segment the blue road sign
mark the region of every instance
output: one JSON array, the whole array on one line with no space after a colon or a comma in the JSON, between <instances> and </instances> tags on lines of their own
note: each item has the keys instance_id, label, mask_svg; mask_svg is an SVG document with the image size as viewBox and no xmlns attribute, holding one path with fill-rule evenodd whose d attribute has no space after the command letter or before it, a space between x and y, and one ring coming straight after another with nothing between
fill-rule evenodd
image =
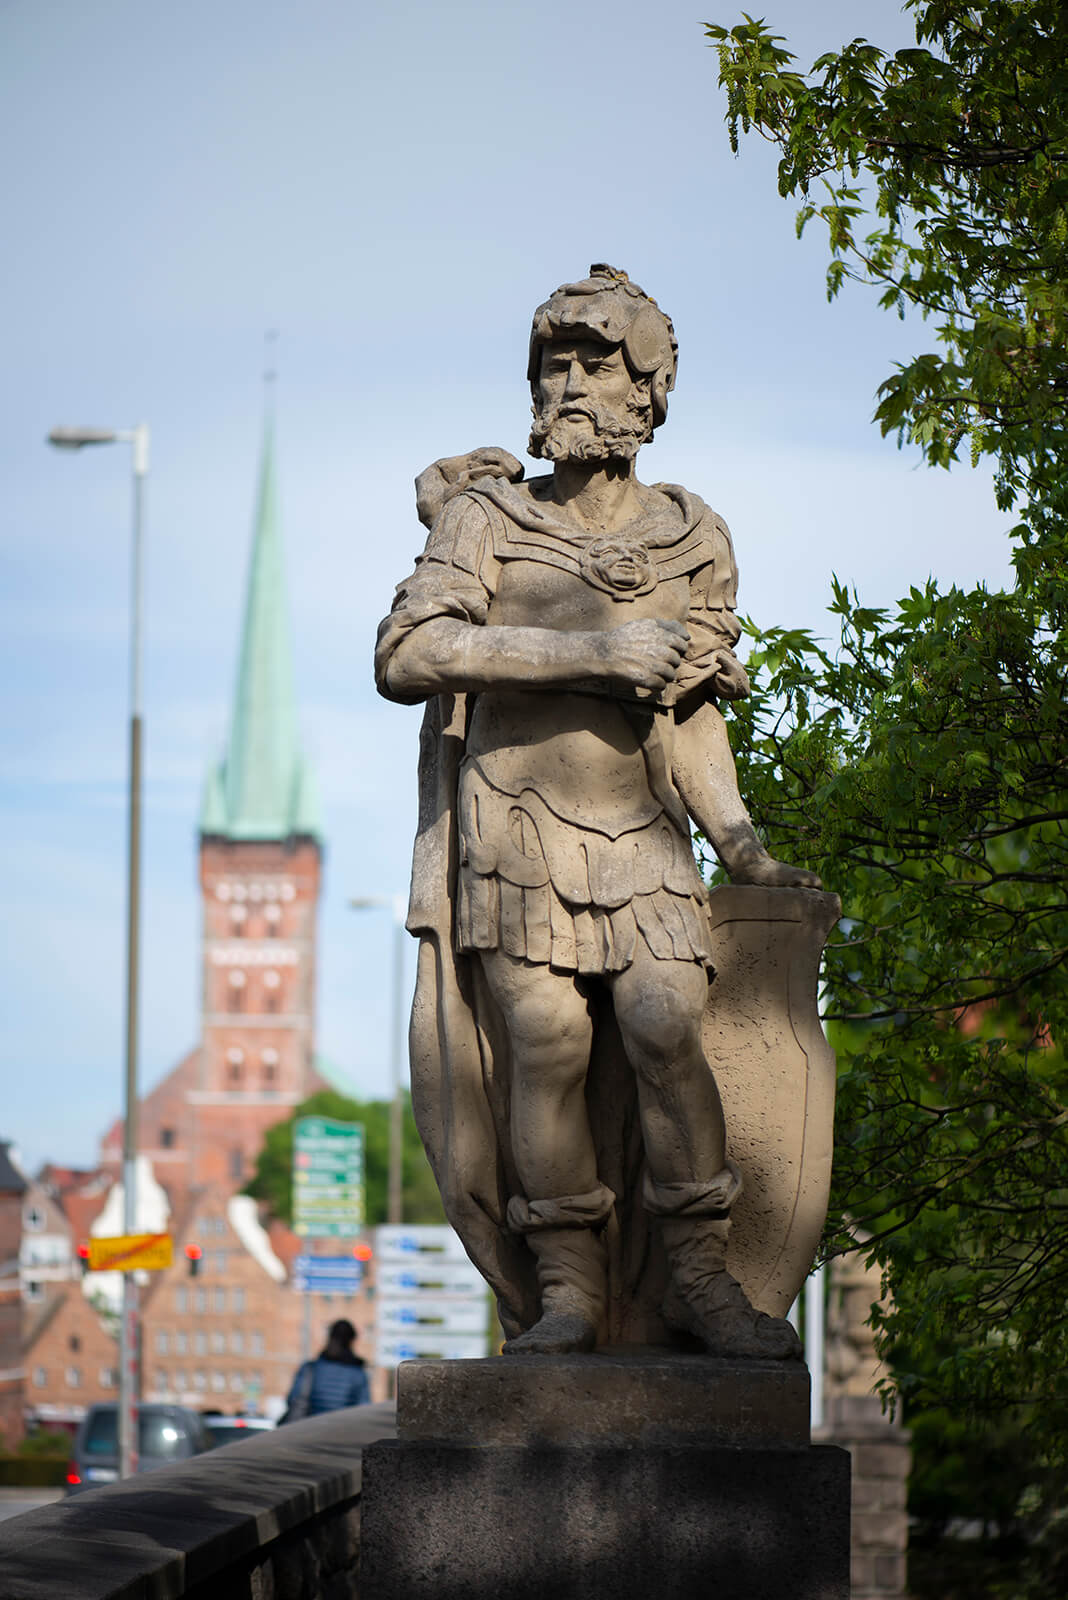
<instances>
[{"instance_id":1,"label":"blue road sign","mask_svg":"<svg viewBox=\"0 0 1068 1600\"><path fill-rule=\"evenodd\" d=\"M362 1263L350 1256L329 1256L301 1255L296 1258L293 1265L293 1283L298 1292L326 1294L352 1294L358 1290L363 1280L364 1267Z\"/></svg>"}]
</instances>

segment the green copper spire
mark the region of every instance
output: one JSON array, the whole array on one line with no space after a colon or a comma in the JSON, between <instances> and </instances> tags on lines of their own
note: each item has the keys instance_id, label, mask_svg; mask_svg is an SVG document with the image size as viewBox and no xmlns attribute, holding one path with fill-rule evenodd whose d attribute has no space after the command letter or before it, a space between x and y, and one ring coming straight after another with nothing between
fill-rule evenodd
<instances>
[{"instance_id":1,"label":"green copper spire","mask_svg":"<svg viewBox=\"0 0 1068 1600\"><path fill-rule=\"evenodd\" d=\"M200 833L237 840L275 840L297 834L319 838L321 830L312 777L299 750L288 613L277 499L272 421L268 418L265 429L243 632L228 746L224 760L208 774L200 821Z\"/></svg>"}]
</instances>

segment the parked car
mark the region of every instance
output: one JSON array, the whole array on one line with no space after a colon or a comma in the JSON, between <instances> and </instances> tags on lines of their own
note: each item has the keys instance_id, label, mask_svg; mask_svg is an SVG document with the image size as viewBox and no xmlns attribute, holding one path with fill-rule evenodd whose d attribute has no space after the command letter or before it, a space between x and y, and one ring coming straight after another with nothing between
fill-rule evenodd
<instances>
[{"instance_id":1,"label":"parked car","mask_svg":"<svg viewBox=\"0 0 1068 1600\"><path fill-rule=\"evenodd\" d=\"M214 1447L220 1446L248 1438L261 1431L273 1429L275 1424L266 1417L255 1415L226 1415L219 1413L206 1412L203 1418Z\"/></svg>"},{"instance_id":2,"label":"parked car","mask_svg":"<svg viewBox=\"0 0 1068 1600\"><path fill-rule=\"evenodd\" d=\"M181 1406L147 1402L139 1407L138 1473L145 1473L172 1462L188 1458L212 1448L214 1443L200 1413ZM99 1403L89 1408L77 1431L66 1480L68 1494L118 1480L119 1475L118 1408L114 1403Z\"/></svg>"}]
</instances>

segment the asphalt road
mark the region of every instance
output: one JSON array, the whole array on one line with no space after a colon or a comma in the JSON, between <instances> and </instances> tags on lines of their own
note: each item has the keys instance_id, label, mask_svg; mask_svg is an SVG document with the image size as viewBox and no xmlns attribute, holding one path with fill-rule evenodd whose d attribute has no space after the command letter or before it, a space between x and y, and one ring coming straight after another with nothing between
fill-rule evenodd
<instances>
[{"instance_id":1,"label":"asphalt road","mask_svg":"<svg viewBox=\"0 0 1068 1600\"><path fill-rule=\"evenodd\" d=\"M19 1488L1 1487L0 1492L0 1521L6 1520L63 1498L64 1490L57 1488Z\"/></svg>"}]
</instances>

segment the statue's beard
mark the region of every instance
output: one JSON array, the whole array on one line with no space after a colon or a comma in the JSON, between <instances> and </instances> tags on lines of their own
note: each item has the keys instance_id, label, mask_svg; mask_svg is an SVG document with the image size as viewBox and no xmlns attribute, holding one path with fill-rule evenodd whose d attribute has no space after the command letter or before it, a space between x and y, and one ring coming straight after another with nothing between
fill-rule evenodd
<instances>
[{"instance_id":1,"label":"statue's beard","mask_svg":"<svg viewBox=\"0 0 1068 1600\"><path fill-rule=\"evenodd\" d=\"M636 397L627 403L626 415L590 401L566 401L547 410L536 411L529 444L529 454L554 462L568 460L586 462L633 460L642 444L651 437L651 406L645 398Z\"/></svg>"}]
</instances>

